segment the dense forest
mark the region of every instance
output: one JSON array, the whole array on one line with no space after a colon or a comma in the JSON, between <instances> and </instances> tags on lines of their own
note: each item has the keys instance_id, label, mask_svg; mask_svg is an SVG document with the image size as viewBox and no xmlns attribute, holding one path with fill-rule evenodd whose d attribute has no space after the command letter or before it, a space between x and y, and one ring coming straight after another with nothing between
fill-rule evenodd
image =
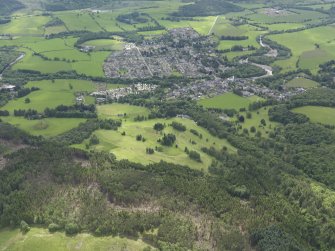
<instances>
[{"instance_id":1,"label":"dense forest","mask_svg":"<svg viewBox=\"0 0 335 251\"><path fill-rule=\"evenodd\" d=\"M7 1L9 0L0 0L0 16L7 16L14 12L23 8L24 8L24 6L21 1L15 0Z\"/></svg>"},{"instance_id":2,"label":"dense forest","mask_svg":"<svg viewBox=\"0 0 335 251\"><path fill-rule=\"evenodd\" d=\"M214 15L223 14L231 12L236 12L241 11L244 9L240 7L231 3L225 1L211 0L206 0L204 1L196 1L195 3L187 5L180 7L179 11L172 14L174 16L190 17L197 16L207 16Z\"/></svg>"}]
</instances>

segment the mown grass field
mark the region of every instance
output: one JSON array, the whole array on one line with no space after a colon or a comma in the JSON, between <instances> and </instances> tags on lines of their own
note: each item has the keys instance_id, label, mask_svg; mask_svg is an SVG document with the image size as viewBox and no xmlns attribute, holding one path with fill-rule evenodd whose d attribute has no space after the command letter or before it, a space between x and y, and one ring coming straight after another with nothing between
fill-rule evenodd
<instances>
[{"instance_id":1,"label":"mown grass field","mask_svg":"<svg viewBox=\"0 0 335 251\"><path fill-rule=\"evenodd\" d=\"M278 14L267 14L267 9L258 9L256 13L248 16L251 20L255 22L265 24L263 23L271 24L280 22L289 23L303 23L307 19L314 21L318 21L323 18L327 18L327 15L319 12L306 10L291 9L285 10L285 12Z\"/></svg>"},{"instance_id":2,"label":"mown grass field","mask_svg":"<svg viewBox=\"0 0 335 251\"><path fill-rule=\"evenodd\" d=\"M311 88L315 88L319 86L319 83L316 82L312 80L304 78L298 77L299 78L295 78L285 84L286 87L291 88L307 88L305 89Z\"/></svg>"},{"instance_id":3,"label":"mown grass field","mask_svg":"<svg viewBox=\"0 0 335 251\"><path fill-rule=\"evenodd\" d=\"M124 48L124 44L122 41L111 39L99 39L95 40L91 40L84 43L83 45L90 46L95 46L95 50L121 50Z\"/></svg>"},{"instance_id":4,"label":"mown grass field","mask_svg":"<svg viewBox=\"0 0 335 251\"><path fill-rule=\"evenodd\" d=\"M317 72L319 64L321 64L327 61L334 59L335 55L335 26L326 26L324 27L320 27L293 33L289 33L274 35L269 36L269 38L291 49L293 54L291 58L284 60L277 61L275 64L281 66L285 72L286 71L295 70L297 65L303 69L310 69L313 73ZM301 41L302 36L305 40ZM320 46L317 48L316 44Z\"/></svg>"},{"instance_id":5,"label":"mown grass field","mask_svg":"<svg viewBox=\"0 0 335 251\"><path fill-rule=\"evenodd\" d=\"M310 118L311 122L324 124L331 125L335 125L335 108L316 106L306 106L302 107L296 108L292 110L294 112L303 114Z\"/></svg>"},{"instance_id":6,"label":"mown grass field","mask_svg":"<svg viewBox=\"0 0 335 251\"><path fill-rule=\"evenodd\" d=\"M103 105L97 106L98 113L100 118L112 118L114 119L122 117L122 116L126 115L125 118L132 119L132 120L137 116L148 116L149 114L149 110L144 107L130 105L126 104L122 104L114 103L115 104Z\"/></svg>"},{"instance_id":7,"label":"mown grass field","mask_svg":"<svg viewBox=\"0 0 335 251\"><path fill-rule=\"evenodd\" d=\"M208 131L196 125L194 121L187 119L178 118L168 119L157 119L147 120L139 122L133 119L138 115L146 116L148 112L145 108L127 105L117 104L98 106L99 118L105 118L122 119L122 126L116 131L99 130L93 133L99 138L100 143L92 148L111 152L116 155L117 159L126 159L143 164L147 164L161 161L161 160L177 164L186 165L193 168L206 170L213 159L201 151L201 147L214 147L221 150L223 146L227 147L229 152L235 152L235 148L230 145L226 140L214 137L208 133ZM156 141L163 137L164 133L173 133L177 139L174 145L170 147L163 146ZM202 163L190 159L184 151L186 146L190 150L194 150L201 154ZM176 130L169 126L174 121L179 122L186 126L186 131L182 132ZM161 132L156 132L153 128L154 124L159 122L166 125L165 129ZM156 151L151 155L146 154L146 149L151 148L155 149L157 146L162 148L161 152ZM194 129L203 135L201 138L191 133L189 129ZM145 138L145 142L135 140L137 135L141 135ZM75 146L84 149L88 139L83 144ZM119 117L116 115L127 113L126 117ZM121 134L125 132L124 136Z\"/></svg>"},{"instance_id":8,"label":"mown grass field","mask_svg":"<svg viewBox=\"0 0 335 251\"><path fill-rule=\"evenodd\" d=\"M230 109L234 109L238 110L241 108L248 108L249 104L250 104L257 101L264 100L258 96L242 97L232 93L226 93L221 95L210 98L203 99L199 100L199 104L200 104L207 108L211 108Z\"/></svg>"},{"instance_id":9,"label":"mown grass field","mask_svg":"<svg viewBox=\"0 0 335 251\"><path fill-rule=\"evenodd\" d=\"M95 237L89 234L79 234L71 237L67 236L63 233L58 233L50 234L47 229L37 228L32 228L26 235L22 235L20 231L16 229L15 230L9 229L0 230L0 251L35 251L39 250L58 251L89 251L94 250L105 251L109 250L118 251L141 251L149 245L140 240L133 240L124 238L108 236L110 237ZM150 250L157 250L153 248Z\"/></svg>"}]
</instances>

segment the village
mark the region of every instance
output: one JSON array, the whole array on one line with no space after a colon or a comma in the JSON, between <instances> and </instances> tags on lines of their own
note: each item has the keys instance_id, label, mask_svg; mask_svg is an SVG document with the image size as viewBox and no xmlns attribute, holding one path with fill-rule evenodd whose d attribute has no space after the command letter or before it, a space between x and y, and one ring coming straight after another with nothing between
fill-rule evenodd
<instances>
[{"instance_id":1,"label":"village","mask_svg":"<svg viewBox=\"0 0 335 251\"><path fill-rule=\"evenodd\" d=\"M209 37L203 37L191 28L184 28L180 29L170 29L167 34L151 40L145 40L142 44L138 46L134 44L127 44L122 52L113 52L105 62L104 67L105 76L109 78L138 79L143 79L155 76L160 77L175 75L179 75L187 77L202 77L215 72L222 72L228 68L220 63L220 59L213 54L214 50L214 41Z\"/></svg>"},{"instance_id":2,"label":"village","mask_svg":"<svg viewBox=\"0 0 335 251\"><path fill-rule=\"evenodd\" d=\"M120 88L112 89L107 90L107 89L94 92L90 94L92 96L96 98L96 102L99 103L103 103L110 100L117 100L122 97L124 97L131 94L137 94L145 92L152 92L158 87L155 85L148 84L142 83L138 83L128 87L124 87Z\"/></svg>"}]
</instances>

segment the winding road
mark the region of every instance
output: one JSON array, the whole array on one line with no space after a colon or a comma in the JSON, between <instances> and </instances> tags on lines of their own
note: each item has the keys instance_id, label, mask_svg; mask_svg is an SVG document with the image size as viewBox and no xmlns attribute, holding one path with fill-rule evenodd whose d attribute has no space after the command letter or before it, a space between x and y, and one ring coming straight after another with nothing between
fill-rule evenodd
<instances>
[{"instance_id":1,"label":"winding road","mask_svg":"<svg viewBox=\"0 0 335 251\"><path fill-rule=\"evenodd\" d=\"M25 57L25 54L23 53L22 52L18 58L17 58L3 69L0 73L0 80L2 80L2 78L3 72L4 72L12 66L21 60Z\"/></svg>"}]
</instances>

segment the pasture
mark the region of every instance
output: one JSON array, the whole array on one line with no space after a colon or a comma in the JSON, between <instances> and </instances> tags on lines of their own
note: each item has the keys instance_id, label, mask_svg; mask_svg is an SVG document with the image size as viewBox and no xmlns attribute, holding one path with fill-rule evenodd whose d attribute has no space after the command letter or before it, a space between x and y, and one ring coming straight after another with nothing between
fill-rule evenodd
<instances>
[{"instance_id":1,"label":"pasture","mask_svg":"<svg viewBox=\"0 0 335 251\"><path fill-rule=\"evenodd\" d=\"M230 24L217 24L214 30L219 32L216 34L231 36L246 36L249 38L245 40L234 41L236 40L223 40L219 42L218 49L220 50L229 49L233 47L235 45L240 45L244 47L253 46L257 48L261 46L259 44L257 41L257 37L265 32L261 31L257 28L251 25L245 24L247 25L234 26Z\"/></svg>"},{"instance_id":2,"label":"pasture","mask_svg":"<svg viewBox=\"0 0 335 251\"><path fill-rule=\"evenodd\" d=\"M91 92L97 89L91 81L77 80L56 80L53 82L50 80L43 80L45 81L30 82L24 87L36 87L40 88L40 90L32 92L28 95L24 97L11 100L8 104L1 108L1 109L10 111L12 113L16 109L34 109L38 111L38 112L42 112L46 107L53 108L61 104L66 105L71 105L75 103L75 92ZM25 103L25 98L29 98L31 102L29 103Z\"/></svg>"},{"instance_id":3,"label":"pasture","mask_svg":"<svg viewBox=\"0 0 335 251\"><path fill-rule=\"evenodd\" d=\"M103 66L104 61L110 53L106 51L96 51L89 53L85 53L78 50L74 45L77 39L72 37L64 39L57 38L53 39L36 38L22 37L11 41L7 40L0 41L0 46L12 45L19 46L18 50L25 53L25 57L11 68L16 69L14 70L21 69L39 71L43 73L55 73L61 71L68 71L75 70L77 73L91 76L104 77ZM38 53L49 59L47 60L34 53ZM116 48L119 43L115 43Z\"/></svg>"},{"instance_id":4,"label":"pasture","mask_svg":"<svg viewBox=\"0 0 335 251\"><path fill-rule=\"evenodd\" d=\"M303 106L305 107L301 107L293 109L292 110L293 112L303 114L310 118L311 122L324 124L329 125L335 125L335 108L328 107L314 106Z\"/></svg>"},{"instance_id":5,"label":"pasture","mask_svg":"<svg viewBox=\"0 0 335 251\"><path fill-rule=\"evenodd\" d=\"M319 83L316 82L312 80L304 78L298 77L299 78L295 78L286 83L285 86L289 88L307 88L305 89L311 88L315 88L319 86Z\"/></svg>"},{"instance_id":6,"label":"pasture","mask_svg":"<svg viewBox=\"0 0 335 251\"><path fill-rule=\"evenodd\" d=\"M202 105L207 108L231 109L235 109L238 110L241 108L248 108L249 104L250 104L257 101L263 100L263 99L257 96L243 97L237 95L233 93L226 93L221 95L210 98L201 99L198 103Z\"/></svg>"},{"instance_id":7,"label":"pasture","mask_svg":"<svg viewBox=\"0 0 335 251\"><path fill-rule=\"evenodd\" d=\"M306 10L290 9L285 10L285 9L278 12L274 12L272 9L264 8L262 9L258 9L256 13L248 16L251 20L255 22L264 24L285 23L302 23L306 22L306 19L310 20L312 20L308 22L318 21L323 18L325 18L328 16L319 12Z\"/></svg>"},{"instance_id":8,"label":"pasture","mask_svg":"<svg viewBox=\"0 0 335 251\"><path fill-rule=\"evenodd\" d=\"M88 46L93 46L96 48L93 50L105 50L109 51L122 50L124 46L124 43L121 41L113 39L98 39L96 40L91 40L84 43L83 45Z\"/></svg>"},{"instance_id":9,"label":"pasture","mask_svg":"<svg viewBox=\"0 0 335 251\"><path fill-rule=\"evenodd\" d=\"M126 250L131 251L140 251L150 246L139 239L135 240L125 238L108 236L106 237L96 237L89 234L79 234L71 237L59 232L50 234L47 229L33 227L28 233L24 235L17 229L6 229L0 230L0 250L5 251L18 251L22 250L29 251L43 250L54 251L73 251L77 250L82 251L94 250L107 251L107 250L120 251ZM153 248L150 250L157 250Z\"/></svg>"},{"instance_id":10,"label":"pasture","mask_svg":"<svg viewBox=\"0 0 335 251\"><path fill-rule=\"evenodd\" d=\"M29 35L34 36L42 36L44 33L44 26L50 19L50 17L44 16L16 16L18 17L14 17L10 23L4 25L0 25L0 34L11 34L15 36Z\"/></svg>"},{"instance_id":11,"label":"pasture","mask_svg":"<svg viewBox=\"0 0 335 251\"><path fill-rule=\"evenodd\" d=\"M335 26L325 26L292 33L287 33L269 36L269 38L291 49L292 51L292 56L288 59L278 61L273 63L282 67L284 71L295 70L297 65L303 69L310 69L313 73L317 72L319 64L332 60L335 56ZM302 42L301 37L305 37Z\"/></svg>"}]
</instances>

